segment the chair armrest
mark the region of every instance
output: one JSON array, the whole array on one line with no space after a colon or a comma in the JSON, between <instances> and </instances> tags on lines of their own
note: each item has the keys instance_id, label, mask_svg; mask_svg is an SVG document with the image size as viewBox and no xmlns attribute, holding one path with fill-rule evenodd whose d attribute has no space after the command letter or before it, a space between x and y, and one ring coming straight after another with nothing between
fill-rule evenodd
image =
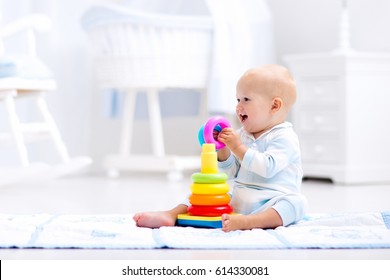
<instances>
[{"instance_id":1,"label":"chair armrest","mask_svg":"<svg viewBox=\"0 0 390 280\"><path fill-rule=\"evenodd\" d=\"M30 29L35 30L40 32L44 32L50 30L51 26L51 19L47 15L43 14L34 14L19 19L0 27L0 38L2 39L13 35L20 32Z\"/></svg>"},{"instance_id":2,"label":"chair armrest","mask_svg":"<svg viewBox=\"0 0 390 280\"><path fill-rule=\"evenodd\" d=\"M32 56L36 56L36 48L35 31L44 32L50 30L51 26L51 19L47 15L43 14L31 14L33 15L26 16L17 20L0 27L0 56L4 55L4 45L3 41L8 37L10 37L19 33L25 32L27 36L27 53Z\"/></svg>"}]
</instances>

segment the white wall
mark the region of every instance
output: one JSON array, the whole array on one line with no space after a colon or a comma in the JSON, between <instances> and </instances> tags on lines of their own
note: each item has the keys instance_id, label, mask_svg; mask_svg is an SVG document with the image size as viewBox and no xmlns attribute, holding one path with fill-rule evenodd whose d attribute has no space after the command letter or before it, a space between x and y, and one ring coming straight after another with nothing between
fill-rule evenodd
<instances>
[{"instance_id":1,"label":"white wall","mask_svg":"<svg viewBox=\"0 0 390 280\"><path fill-rule=\"evenodd\" d=\"M80 24L79 20L84 10L96 1L66 0L1 0L2 7L3 23L30 12L44 12L49 14L55 23L51 33L41 37L39 44L39 51L41 56L53 70L58 82L59 88L57 92L48 96L49 105L58 123L71 155L91 155L96 161L95 167L99 169L104 154L117 151L119 121L105 118L99 104L100 100L93 82L93 70L90 58L88 44ZM338 31L341 0L268 0L269 5L273 13L274 21L275 46L277 57L277 62L282 63L282 56L286 54L311 52L330 51L338 47ZM390 51L390 34L387 29L390 24L390 1L384 0L350 0L351 44L358 51ZM179 120L167 119L164 124L167 131L168 142L176 136L176 123L183 127L180 131L181 135L187 135L190 145L168 145L168 152L176 149L181 153L188 153L197 147L196 139L191 134L193 129L197 129L200 120L195 118L183 119ZM140 150L148 151L148 131L144 129L136 142ZM148 128L145 121L138 121L137 128Z\"/></svg>"}]
</instances>

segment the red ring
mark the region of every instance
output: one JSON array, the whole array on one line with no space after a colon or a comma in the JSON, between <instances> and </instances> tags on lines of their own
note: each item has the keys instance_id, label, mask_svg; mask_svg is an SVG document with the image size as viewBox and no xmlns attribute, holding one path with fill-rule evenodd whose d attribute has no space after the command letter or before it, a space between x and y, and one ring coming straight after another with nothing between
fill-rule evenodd
<instances>
[{"instance_id":1,"label":"red ring","mask_svg":"<svg viewBox=\"0 0 390 280\"><path fill-rule=\"evenodd\" d=\"M204 206L192 205L188 207L188 212L190 215L197 216L207 216L209 217L220 216L223 214L229 214L233 212L233 207L228 204L220 206Z\"/></svg>"}]
</instances>

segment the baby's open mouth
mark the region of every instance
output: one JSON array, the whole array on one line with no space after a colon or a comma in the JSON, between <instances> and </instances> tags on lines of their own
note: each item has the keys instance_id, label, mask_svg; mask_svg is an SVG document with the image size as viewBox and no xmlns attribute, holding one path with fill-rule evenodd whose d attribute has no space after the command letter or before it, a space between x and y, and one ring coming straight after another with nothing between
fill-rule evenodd
<instances>
[{"instance_id":1,"label":"baby's open mouth","mask_svg":"<svg viewBox=\"0 0 390 280\"><path fill-rule=\"evenodd\" d=\"M248 116L244 114L240 114L240 118L241 122L247 121L245 120L249 117Z\"/></svg>"}]
</instances>

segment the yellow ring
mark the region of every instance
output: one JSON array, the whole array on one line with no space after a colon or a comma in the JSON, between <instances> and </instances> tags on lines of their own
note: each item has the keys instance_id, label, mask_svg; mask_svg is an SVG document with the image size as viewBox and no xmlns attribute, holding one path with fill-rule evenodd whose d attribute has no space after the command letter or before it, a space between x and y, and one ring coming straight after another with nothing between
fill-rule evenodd
<instances>
[{"instance_id":1,"label":"yellow ring","mask_svg":"<svg viewBox=\"0 0 390 280\"><path fill-rule=\"evenodd\" d=\"M195 173L193 174L192 174L191 178L194 183L224 183L227 181L228 177L226 173L214 173L210 174L200 173Z\"/></svg>"},{"instance_id":2,"label":"yellow ring","mask_svg":"<svg viewBox=\"0 0 390 280\"><path fill-rule=\"evenodd\" d=\"M192 194L189 198L190 203L193 205L198 205L203 206L208 205L206 206L213 205L217 205L215 206L228 204L230 201L230 197L228 194L216 195L206 195L196 194Z\"/></svg>"},{"instance_id":3,"label":"yellow ring","mask_svg":"<svg viewBox=\"0 0 390 280\"><path fill-rule=\"evenodd\" d=\"M227 183L215 184L205 184L193 183L190 188L192 193L194 194L198 194L215 195L224 194L228 193L229 189L229 185Z\"/></svg>"}]
</instances>

